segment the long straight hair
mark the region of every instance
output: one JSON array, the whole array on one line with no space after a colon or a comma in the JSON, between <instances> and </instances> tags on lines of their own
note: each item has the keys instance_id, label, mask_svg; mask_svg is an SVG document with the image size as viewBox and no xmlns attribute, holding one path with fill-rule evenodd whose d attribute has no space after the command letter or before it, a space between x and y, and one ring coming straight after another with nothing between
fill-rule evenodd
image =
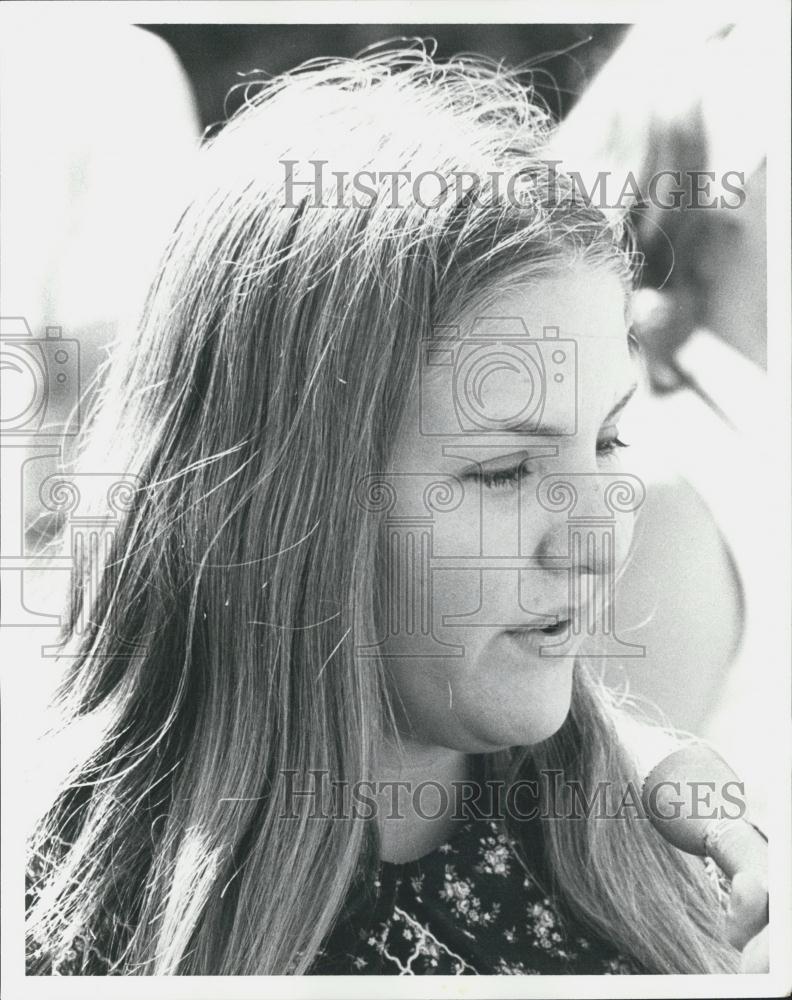
<instances>
[{"instance_id":1,"label":"long straight hair","mask_svg":"<svg viewBox=\"0 0 792 1000\"><path fill-rule=\"evenodd\" d=\"M309 970L357 876L375 863L377 843L371 820L310 819L311 803L297 801L286 818L281 776L325 769L337 781L369 780L377 747L394 725L382 663L354 656L354 643L376 640L379 516L355 502L356 484L385 469L416 379L420 342L427 332L516 279L524 282L584 259L631 274L623 233L594 209L569 201L544 184L542 153L552 124L521 79L480 61L458 59L442 66L418 49L313 63L249 90L244 107L206 147L135 337L116 347L90 427L81 465L87 472L113 468L135 476L136 489L100 571L95 595L76 587L65 649L71 660L58 696L66 731L95 720L97 739L67 776L32 838L29 915L30 972L64 971L77 952L76 971L133 974L301 974ZM735 953L723 940L714 892L697 865L668 847L643 823L548 823L547 850L559 893L584 920L651 972L707 972L733 969ZM577 670L571 716L545 745L506 756L514 775L528 758L544 767L560 766L589 787L638 777L606 697L582 668ZM355 171L467 172L485 180L478 190L426 205L381 189L372 203L356 205ZM498 180L518 175L529 195L519 207L493 194ZM315 204L318 161L325 207ZM303 185L286 188L286 170Z\"/></svg>"}]
</instances>

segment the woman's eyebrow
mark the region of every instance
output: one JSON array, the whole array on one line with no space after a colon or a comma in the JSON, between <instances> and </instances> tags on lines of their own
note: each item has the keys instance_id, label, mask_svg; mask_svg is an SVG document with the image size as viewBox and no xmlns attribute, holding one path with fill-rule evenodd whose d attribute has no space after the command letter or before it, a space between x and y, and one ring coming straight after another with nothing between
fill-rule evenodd
<instances>
[{"instance_id":1,"label":"woman's eyebrow","mask_svg":"<svg viewBox=\"0 0 792 1000\"><path fill-rule=\"evenodd\" d=\"M498 433L505 434L528 434L538 436L568 436L572 431L557 427L542 425L537 427L533 417L528 420L509 425L499 430ZM602 421L602 426L617 416L630 400L637 389L638 384L634 383L624 395L612 408Z\"/></svg>"},{"instance_id":2,"label":"woman's eyebrow","mask_svg":"<svg viewBox=\"0 0 792 1000\"><path fill-rule=\"evenodd\" d=\"M637 389L637 383L634 383L621 399L616 403L602 421L603 426L606 424L620 413L635 393Z\"/></svg>"}]
</instances>

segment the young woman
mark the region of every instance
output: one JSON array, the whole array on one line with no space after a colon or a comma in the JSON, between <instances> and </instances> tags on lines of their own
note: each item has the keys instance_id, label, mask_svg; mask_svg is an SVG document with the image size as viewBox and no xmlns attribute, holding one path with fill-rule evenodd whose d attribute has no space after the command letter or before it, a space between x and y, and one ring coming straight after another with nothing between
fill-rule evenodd
<instances>
[{"instance_id":1,"label":"young woman","mask_svg":"<svg viewBox=\"0 0 792 1000\"><path fill-rule=\"evenodd\" d=\"M60 695L67 733L95 725L98 735L35 830L30 874L30 971L95 974L263 974L341 972L712 972L736 970L740 953L727 942L716 887L701 862L670 847L634 809L607 817L570 813L570 787L590 795L601 786L610 806L643 777L629 721L569 644L562 655L541 655L591 605L601 602L629 547L633 503L616 504L611 547L592 545L567 565L568 509L541 488L574 476L580 504L596 518L603 491L619 470L619 415L636 384L626 326L632 263L621 232L598 211L569 197L568 183L542 160L551 123L517 78L473 60L437 65L422 51L312 64L263 85L206 149L136 337L115 351L90 430L82 468L133 475L135 490L109 551L91 564L96 590L76 587L66 652L72 658ZM451 794L482 778L538 790L535 809L458 813ZM339 809L327 786L382 789L406 781L403 809L361 809L362 794ZM479 379L466 362L493 342L501 353ZM440 805L411 796L422 782Z\"/></svg>"}]
</instances>

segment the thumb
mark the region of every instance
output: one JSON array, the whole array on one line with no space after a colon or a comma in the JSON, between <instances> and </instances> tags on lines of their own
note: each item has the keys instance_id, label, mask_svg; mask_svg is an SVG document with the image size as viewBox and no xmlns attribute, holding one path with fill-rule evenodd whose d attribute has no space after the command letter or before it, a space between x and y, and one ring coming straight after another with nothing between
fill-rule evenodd
<instances>
[{"instance_id":1,"label":"thumb","mask_svg":"<svg viewBox=\"0 0 792 1000\"><path fill-rule=\"evenodd\" d=\"M766 879L759 873L747 870L738 872L733 878L727 915L727 936L730 943L740 950L768 924L768 897Z\"/></svg>"},{"instance_id":2,"label":"thumb","mask_svg":"<svg viewBox=\"0 0 792 1000\"><path fill-rule=\"evenodd\" d=\"M709 826L705 839L707 852L731 881L731 890L727 915L727 937L736 948L741 949L768 923L767 864L767 844L762 835L747 821L739 819L717 821Z\"/></svg>"}]
</instances>

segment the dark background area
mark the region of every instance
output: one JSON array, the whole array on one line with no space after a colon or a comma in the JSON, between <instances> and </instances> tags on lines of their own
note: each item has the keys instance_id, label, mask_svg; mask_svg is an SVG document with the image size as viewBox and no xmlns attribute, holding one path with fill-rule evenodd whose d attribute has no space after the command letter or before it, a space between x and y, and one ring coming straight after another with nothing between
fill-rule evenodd
<instances>
[{"instance_id":1,"label":"dark background area","mask_svg":"<svg viewBox=\"0 0 792 1000\"><path fill-rule=\"evenodd\" d=\"M353 57L369 45L402 38L437 41L436 57L442 60L465 52L483 55L512 67L529 66L535 70L534 87L557 118L565 116L602 64L611 55L629 25L619 24L402 24L382 25L360 24L140 24L169 43L178 56L193 86L203 129L223 121L242 102L242 88L231 90L245 79L241 74L257 71L275 75L316 57Z\"/></svg>"}]
</instances>

